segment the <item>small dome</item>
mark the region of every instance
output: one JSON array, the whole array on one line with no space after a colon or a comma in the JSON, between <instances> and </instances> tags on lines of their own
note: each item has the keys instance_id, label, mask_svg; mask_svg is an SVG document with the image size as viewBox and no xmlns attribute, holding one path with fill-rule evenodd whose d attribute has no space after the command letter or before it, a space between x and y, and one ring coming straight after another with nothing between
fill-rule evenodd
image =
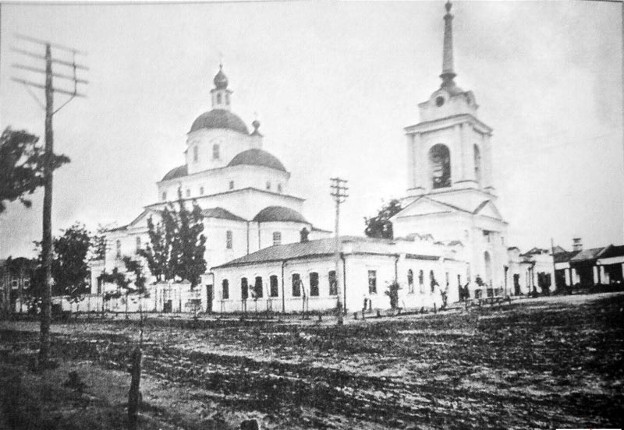
<instances>
[{"instance_id":1,"label":"small dome","mask_svg":"<svg viewBox=\"0 0 624 430\"><path fill-rule=\"evenodd\" d=\"M285 172L287 171L281 161L271 154L266 151L259 149L249 149L238 154L229 162L228 167L239 165L249 165L262 166Z\"/></svg>"},{"instance_id":2,"label":"small dome","mask_svg":"<svg viewBox=\"0 0 624 430\"><path fill-rule=\"evenodd\" d=\"M217 89L226 89L228 85L228 79L227 77L222 70L222 65L220 65L220 68L218 72L215 76L213 81L216 88Z\"/></svg>"},{"instance_id":3,"label":"small dome","mask_svg":"<svg viewBox=\"0 0 624 430\"><path fill-rule=\"evenodd\" d=\"M269 206L260 211L253 219L254 222L296 222L309 224L307 220L298 212L292 209L280 206Z\"/></svg>"},{"instance_id":4,"label":"small dome","mask_svg":"<svg viewBox=\"0 0 624 430\"><path fill-rule=\"evenodd\" d=\"M190 132L193 132L204 128L209 129L228 129L236 131L240 133L249 134L246 124L236 115L227 110L221 109L215 109L204 113L198 117L193 123Z\"/></svg>"},{"instance_id":5,"label":"small dome","mask_svg":"<svg viewBox=\"0 0 624 430\"><path fill-rule=\"evenodd\" d=\"M171 170L163 177L162 181L170 180L173 179L186 176L188 175L188 172L187 165L183 165L175 168Z\"/></svg>"}]
</instances>

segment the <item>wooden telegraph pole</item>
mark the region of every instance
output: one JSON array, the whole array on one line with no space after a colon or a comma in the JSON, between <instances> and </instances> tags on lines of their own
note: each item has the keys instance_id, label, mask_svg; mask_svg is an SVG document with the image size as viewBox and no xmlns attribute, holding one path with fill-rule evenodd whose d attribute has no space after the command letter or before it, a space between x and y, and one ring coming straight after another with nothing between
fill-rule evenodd
<instances>
[{"instance_id":1,"label":"wooden telegraph pole","mask_svg":"<svg viewBox=\"0 0 624 430\"><path fill-rule=\"evenodd\" d=\"M335 270L337 294L338 325L343 325L343 305L341 297L342 296L341 279L342 279L340 262L341 246L341 242L339 232L339 227L340 205L345 201L348 196L345 192L349 189L346 186L347 180L336 177L331 179L331 194L336 204L335 223Z\"/></svg>"},{"instance_id":2,"label":"wooden telegraph pole","mask_svg":"<svg viewBox=\"0 0 624 430\"><path fill-rule=\"evenodd\" d=\"M85 53L75 49L22 35L15 35L19 40L45 48L45 54L14 48L13 51L37 60L44 60L46 69L20 64L13 64L13 68L32 73L45 75L45 85L25 79L13 77L12 80L22 84L45 111L45 158L43 171L44 183L43 230L42 246L44 277L44 285L42 297L41 315L39 362L44 367L49 359L51 311L51 293L52 233L51 216L52 212L53 182L53 116L76 97L86 97L78 92L78 84L88 84L86 80L77 78L77 69L88 70L85 66L76 63L76 55ZM53 77L71 81L74 90L68 90L53 86ZM58 108L54 110L54 93L64 94L70 97ZM53 58L52 49L71 54L71 61L62 60L58 58ZM30 87L44 89L45 99L45 104L41 103ZM68 67L73 74L70 75L53 71L53 64L66 72Z\"/></svg>"}]
</instances>

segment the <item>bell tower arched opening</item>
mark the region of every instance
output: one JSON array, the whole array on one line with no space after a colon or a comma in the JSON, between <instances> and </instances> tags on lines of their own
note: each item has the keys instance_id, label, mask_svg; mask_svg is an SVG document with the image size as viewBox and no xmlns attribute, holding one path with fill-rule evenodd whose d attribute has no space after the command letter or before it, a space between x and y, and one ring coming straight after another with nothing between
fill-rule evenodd
<instances>
[{"instance_id":1,"label":"bell tower arched opening","mask_svg":"<svg viewBox=\"0 0 624 430\"><path fill-rule=\"evenodd\" d=\"M451 173L450 152L447 146L443 144L436 144L429 150L429 160L432 185L432 189L446 188L451 186Z\"/></svg>"}]
</instances>

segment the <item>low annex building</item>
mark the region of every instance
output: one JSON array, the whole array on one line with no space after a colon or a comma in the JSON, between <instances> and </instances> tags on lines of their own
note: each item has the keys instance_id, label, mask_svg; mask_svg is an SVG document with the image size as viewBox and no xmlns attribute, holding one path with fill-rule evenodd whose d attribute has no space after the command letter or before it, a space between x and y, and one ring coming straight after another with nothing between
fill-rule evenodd
<instances>
[{"instance_id":1,"label":"low annex building","mask_svg":"<svg viewBox=\"0 0 624 430\"><path fill-rule=\"evenodd\" d=\"M340 266L339 273L343 273L341 296L348 310L390 308L389 297L385 294L389 285L396 281L400 283L399 306L403 308L442 307L442 291L448 292L450 302L459 300L459 279L465 277L466 265L462 260L463 246L459 243L449 246L433 242L432 237L390 240L374 239L344 235L341 239ZM337 304L336 261L334 257L335 239L330 238L269 247L212 268L217 294L215 312L275 311L288 313L307 311L321 311L335 309Z\"/></svg>"}]
</instances>

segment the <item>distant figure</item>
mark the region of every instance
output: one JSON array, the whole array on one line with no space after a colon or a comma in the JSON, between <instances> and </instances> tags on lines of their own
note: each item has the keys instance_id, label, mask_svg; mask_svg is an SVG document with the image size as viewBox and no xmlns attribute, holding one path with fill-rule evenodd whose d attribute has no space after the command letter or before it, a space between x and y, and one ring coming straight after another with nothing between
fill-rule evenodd
<instances>
[{"instance_id":1,"label":"distant figure","mask_svg":"<svg viewBox=\"0 0 624 430\"><path fill-rule=\"evenodd\" d=\"M447 307L448 293L449 286L448 281L444 289L441 289L442 303L442 308L446 308Z\"/></svg>"}]
</instances>

